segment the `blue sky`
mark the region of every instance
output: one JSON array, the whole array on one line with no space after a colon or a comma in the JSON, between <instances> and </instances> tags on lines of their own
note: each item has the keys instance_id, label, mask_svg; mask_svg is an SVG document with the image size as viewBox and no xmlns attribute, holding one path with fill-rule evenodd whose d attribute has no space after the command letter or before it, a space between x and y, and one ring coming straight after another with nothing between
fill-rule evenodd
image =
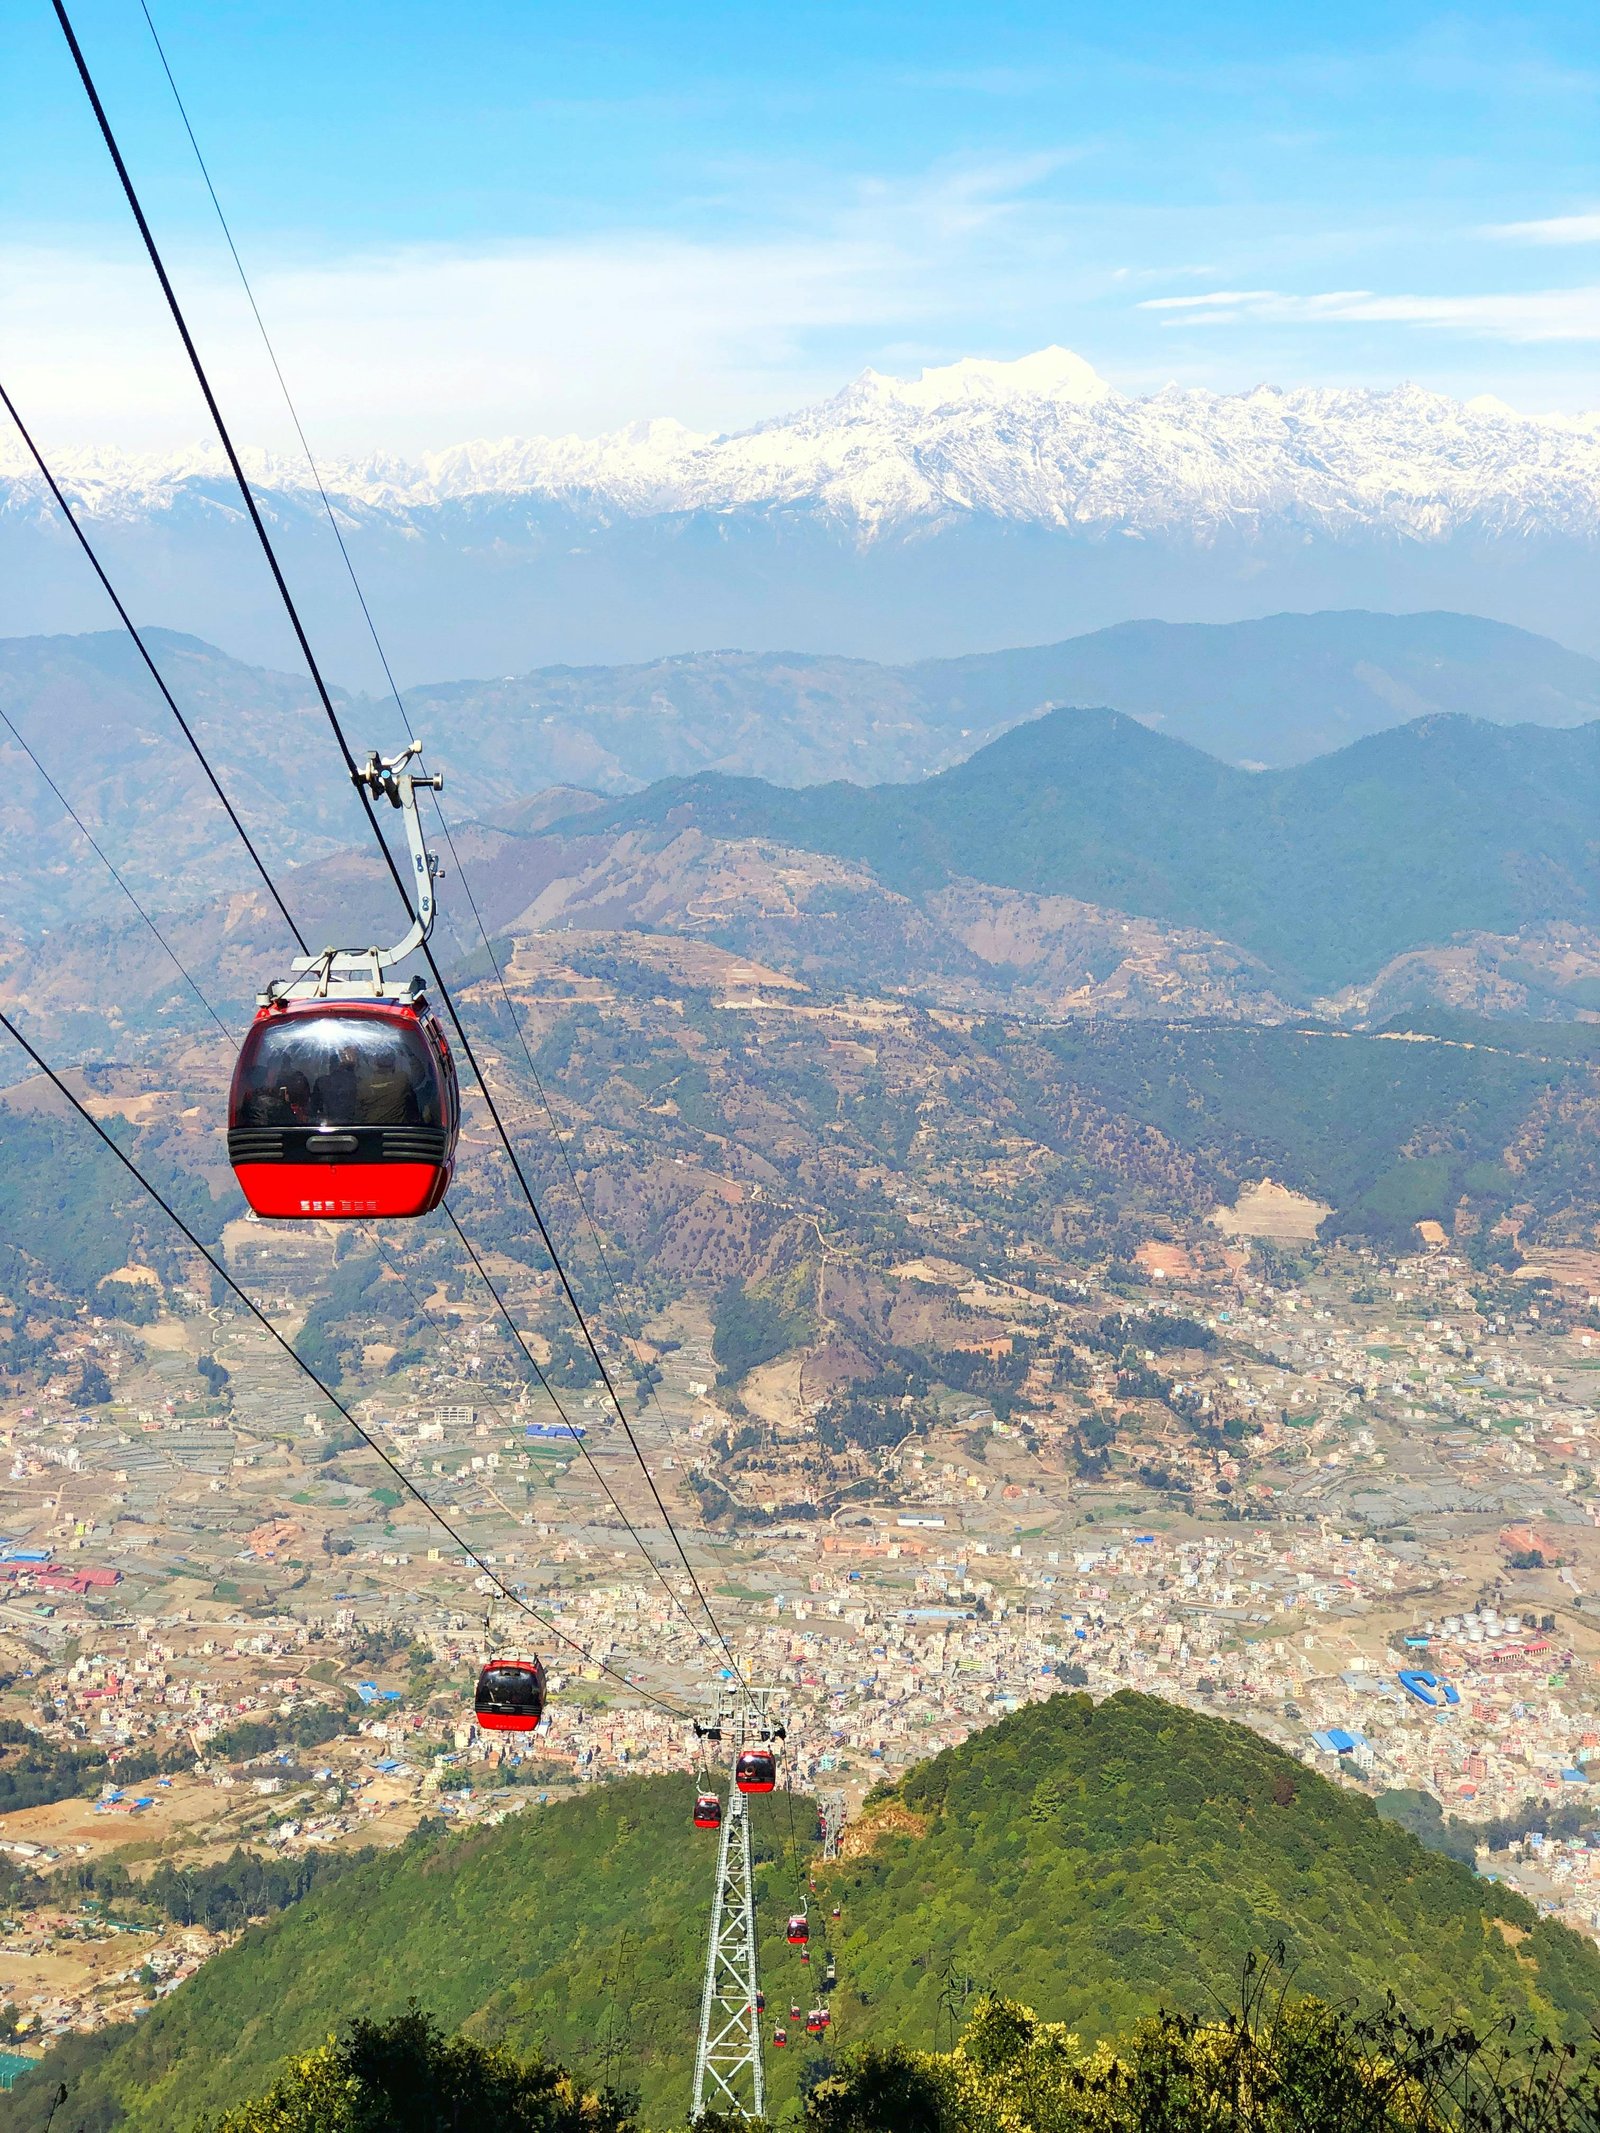
<instances>
[{"instance_id":1,"label":"blue sky","mask_svg":"<svg viewBox=\"0 0 1600 2133\"><path fill-rule=\"evenodd\" d=\"M710 429L734 427L829 393L866 364L902 372L965 354L1014 355L1053 341L1079 349L1117 386L1421 382L1538 411L1600 406L1600 9L1230 5L817 7L445 5L149 0L317 443L328 451L419 450L476 435L599 430L658 414ZM204 433L45 0L6 0L7 122L0 144L0 364L51 442L168 448ZM136 0L77 0L78 31L245 434L281 445L283 426Z\"/></svg>"}]
</instances>

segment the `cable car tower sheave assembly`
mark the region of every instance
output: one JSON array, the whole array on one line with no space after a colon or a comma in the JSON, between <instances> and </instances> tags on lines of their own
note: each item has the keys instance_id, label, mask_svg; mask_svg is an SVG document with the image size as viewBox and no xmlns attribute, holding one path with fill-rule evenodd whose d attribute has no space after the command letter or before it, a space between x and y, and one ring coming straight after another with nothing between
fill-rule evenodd
<instances>
[{"instance_id":1,"label":"cable car tower sheave assembly","mask_svg":"<svg viewBox=\"0 0 1600 2133\"><path fill-rule=\"evenodd\" d=\"M759 2120L765 2117L765 2079L762 2053L752 1850L748 1806L748 1794L773 1790L776 1762L769 1743L785 1731L770 1715L777 1691L745 1685L722 1687L709 1722L695 1724L696 1739L712 1739L731 1751L733 1777L726 1813L721 1817L717 1866L701 2002L692 2105L693 2119L708 2109Z\"/></svg>"}]
</instances>

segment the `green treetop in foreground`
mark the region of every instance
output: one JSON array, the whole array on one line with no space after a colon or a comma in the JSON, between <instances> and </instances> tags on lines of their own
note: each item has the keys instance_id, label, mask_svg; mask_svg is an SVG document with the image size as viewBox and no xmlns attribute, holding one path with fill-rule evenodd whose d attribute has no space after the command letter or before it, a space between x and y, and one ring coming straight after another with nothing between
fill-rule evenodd
<instances>
[{"instance_id":1,"label":"green treetop in foreground","mask_svg":"<svg viewBox=\"0 0 1600 2133\"><path fill-rule=\"evenodd\" d=\"M838 1963L830 2032L767 2055L772 2113L792 2120L802 2089L855 2047L943 2047L984 1990L1025 2003L1093 2045L1161 2012L1205 2022L1235 2002L1246 1962L1279 1946L1294 1990L1337 2007L1381 2008L1388 1991L1415 2020L1581 2043L1600 2004L1600 1950L1380 1817L1366 1797L1330 1783L1244 1727L1127 1691L1100 1702L1065 1694L1017 1712L871 1795L838 1863L814 1863L812 1966L803 1969L782 1935L797 1887L790 1826L810 1845L811 1813L782 1792L753 1804L762 1970L770 2019L793 2000L807 2006L826 1954ZM690 1830L691 1778L625 1779L489 1828L419 1838L317 1890L216 1957L132 2028L69 2041L0 2106L0 2133L40 2133L45 2092L67 2078L91 2133L172 2133L266 2090L289 2054L316 2051L342 2020L387 2019L414 1998L451 2030L526 2058L548 2054L598 2091L611 2079L638 2091L644 2125L678 2124L689 2094L715 1844Z\"/></svg>"},{"instance_id":2,"label":"green treetop in foreground","mask_svg":"<svg viewBox=\"0 0 1600 2133\"><path fill-rule=\"evenodd\" d=\"M958 2047L946 2054L866 2047L812 2090L804 2112L808 2133L1592 2133L1600 2123L1600 2080L1594 2051L1558 2050L1535 2038L1515 2048L1505 2039L1455 2026L1441 2033L1416 2027L1391 2008L1364 2017L1285 1994L1280 1976L1261 1982L1247 1968L1240 2011L1206 2022L1168 2014L1146 2021L1115 2043L1086 2048L1064 2025L1045 2023L1018 2003L985 1997Z\"/></svg>"},{"instance_id":3,"label":"green treetop in foreground","mask_svg":"<svg viewBox=\"0 0 1600 2133\"><path fill-rule=\"evenodd\" d=\"M1423 2031L1389 2007L1367 2018L1289 1995L1276 1968L1264 1975L1247 1964L1238 2011L1204 2022L1168 2014L1145 2022L1117 2042L1086 2048L1064 2025L1045 2023L1020 2004L985 1995L958 2046L947 2054L865 2046L812 2084L802 2109L807 2133L1594 2133L1600 2096L1594 2051L1557 2051L1533 2038L1518 2045L1460 2027ZM533 2133L638 2133L628 2097L585 2091L564 2069L442 2033L417 2007L384 2023L357 2020L342 2037L292 2062L269 2092L195 2133ZM697 2133L733 2133L729 2122L707 2117Z\"/></svg>"},{"instance_id":4,"label":"green treetop in foreground","mask_svg":"<svg viewBox=\"0 0 1600 2133\"><path fill-rule=\"evenodd\" d=\"M415 2004L406 2013L382 2023L357 2019L343 2035L292 2061L268 2094L227 2112L219 2121L202 2121L196 2133L447 2133L625 2133L632 2124L626 2099L586 2091L564 2070L541 2060L524 2064L508 2052L459 2037L447 2038Z\"/></svg>"}]
</instances>

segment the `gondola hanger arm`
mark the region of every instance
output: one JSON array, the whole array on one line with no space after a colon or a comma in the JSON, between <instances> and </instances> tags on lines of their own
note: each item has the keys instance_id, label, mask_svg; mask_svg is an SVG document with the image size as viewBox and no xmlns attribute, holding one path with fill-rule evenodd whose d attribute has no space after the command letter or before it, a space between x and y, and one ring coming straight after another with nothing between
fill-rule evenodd
<instances>
[{"instance_id":1,"label":"gondola hanger arm","mask_svg":"<svg viewBox=\"0 0 1600 2133\"><path fill-rule=\"evenodd\" d=\"M419 989L420 979L412 979L403 987L390 988L386 972L422 948L430 937L436 913L434 886L439 870L437 857L425 847L416 800L416 789L443 790L443 774L412 771L408 766L420 753L422 744L414 739L398 755L386 758L374 751L351 772L352 782L374 797L386 798L402 814L410 862L413 923L404 937L390 949L371 947L359 950L327 948L318 955L294 958L291 966L296 978L286 987L273 986L263 998L263 1004L292 999L326 998L340 990L359 990L365 998L403 997Z\"/></svg>"}]
</instances>

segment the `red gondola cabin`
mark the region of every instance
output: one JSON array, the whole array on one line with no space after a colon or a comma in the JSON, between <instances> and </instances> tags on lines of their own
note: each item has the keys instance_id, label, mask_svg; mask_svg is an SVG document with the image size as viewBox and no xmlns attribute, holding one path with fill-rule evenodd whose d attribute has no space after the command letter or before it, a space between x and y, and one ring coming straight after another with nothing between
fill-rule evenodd
<instances>
[{"instance_id":1,"label":"red gondola cabin","mask_svg":"<svg viewBox=\"0 0 1600 2133\"><path fill-rule=\"evenodd\" d=\"M767 1749L745 1749L738 1757L735 1772L735 1782L740 1793L769 1793L776 1788L776 1766L774 1753Z\"/></svg>"},{"instance_id":2,"label":"red gondola cabin","mask_svg":"<svg viewBox=\"0 0 1600 2133\"><path fill-rule=\"evenodd\" d=\"M542 1662L536 1657L494 1655L482 1666L475 1692L475 1717L479 1726L490 1731L530 1732L537 1728L543 1714L546 1697L546 1679Z\"/></svg>"},{"instance_id":3,"label":"red gondola cabin","mask_svg":"<svg viewBox=\"0 0 1600 2133\"><path fill-rule=\"evenodd\" d=\"M805 2027L808 2034L815 2035L822 2034L825 2024L821 2009L812 2009L806 2018Z\"/></svg>"},{"instance_id":4,"label":"red gondola cabin","mask_svg":"<svg viewBox=\"0 0 1600 2133\"><path fill-rule=\"evenodd\" d=\"M784 2048L787 2043L787 2031L781 2026L774 2029L772 2042L775 2048Z\"/></svg>"},{"instance_id":5,"label":"red gondola cabin","mask_svg":"<svg viewBox=\"0 0 1600 2133\"><path fill-rule=\"evenodd\" d=\"M697 1793L694 1809L693 1825L696 1829L713 1830L720 1827L722 1816L721 1799L716 1793Z\"/></svg>"},{"instance_id":6,"label":"red gondola cabin","mask_svg":"<svg viewBox=\"0 0 1600 2133\"><path fill-rule=\"evenodd\" d=\"M789 1916L787 1927L787 1938L790 1945L803 1947L809 1940L809 1928L807 1916L803 1913Z\"/></svg>"},{"instance_id":7,"label":"red gondola cabin","mask_svg":"<svg viewBox=\"0 0 1600 2133\"><path fill-rule=\"evenodd\" d=\"M241 1187L253 1211L271 1219L342 1219L417 1217L437 1207L451 1180L461 1106L454 1065L437 1019L421 996L405 999L274 999L259 1010L238 1057L230 1093L228 1152Z\"/></svg>"}]
</instances>

